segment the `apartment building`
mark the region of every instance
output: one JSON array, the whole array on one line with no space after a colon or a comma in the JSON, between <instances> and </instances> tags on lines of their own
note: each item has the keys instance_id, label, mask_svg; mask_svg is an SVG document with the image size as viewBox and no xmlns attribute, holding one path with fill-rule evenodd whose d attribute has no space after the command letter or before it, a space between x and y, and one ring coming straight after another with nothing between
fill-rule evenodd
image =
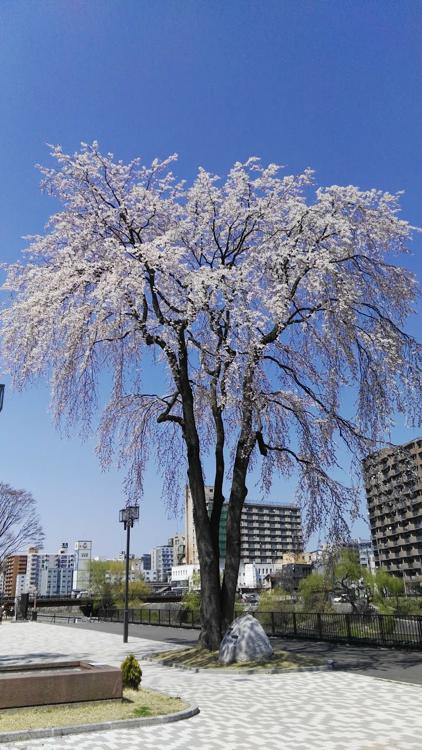
<instances>
[{"instance_id":1,"label":"apartment building","mask_svg":"<svg viewBox=\"0 0 422 750\"><path fill-rule=\"evenodd\" d=\"M13 555L6 558L4 568L4 582L3 587L5 597L16 597L16 590L17 578L26 574L27 568L27 555L23 554L19 554L17 555ZM19 580L19 590L21 587L21 577Z\"/></svg>"},{"instance_id":2,"label":"apartment building","mask_svg":"<svg viewBox=\"0 0 422 750\"><path fill-rule=\"evenodd\" d=\"M53 554L39 554L39 575L37 588L39 596L51 596L65 597L71 595L73 583L73 576L75 564L75 555L68 552L68 543L63 543L57 553Z\"/></svg>"},{"instance_id":3,"label":"apartment building","mask_svg":"<svg viewBox=\"0 0 422 750\"><path fill-rule=\"evenodd\" d=\"M241 562L248 563L271 564L281 560L286 553L303 553L303 539L300 510L296 505L277 503L249 503L244 504L241 517ZM186 486L185 501L186 547L186 563L196 566L199 562L193 518L192 500L189 488ZM224 559L226 548L226 535L228 508L228 503L224 503L221 513L219 535L220 557ZM213 487L206 486L207 511L211 514L213 499Z\"/></svg>"},{"instance_id":4,"label":"apartment building","mask_svg":"<svg viewBox=\"0 0 422 750\"><path fill-rule=\"evenodd\" d=\"M171 574L173 562L173 545L161 545L154 547L151 551L151 573L150 582L168 582L171 578Z\"/></svg>"},{"instance_id":5,"label":"apartment building","mask_svg":"<svg viewBox=\"0 0 422 750\"><path fill-rule=\"evenodd\" d=\"M29 548L27 554L13 555L6 559L5 566L5 573L4 594L11 597L36 591L39 596L70 596L72 590L75 556L68 553L68 544L64 542L56 554L41 553L37 548Z\"/></svg>"},{"instance_id":6,"label":"apartment building","mask_svg":"<svg viewBox=\"0 0 422 750\"><path fill-rule=\"evenodd\" d=\"M371 454L364 459L363 463L367 501L373 548L376 566L381 566L389 572L414 582L422 582L422 436L401 446L386 448Z\"/></svg>"},{"instance_id":7,"label":"apartment building","mask_svg":"<svg viewBox=\"0 0 422 750\"><path fill-rule=\"evenodd\" d=\"M300 509L295 505L276 503L245 503L241 518L241 557L244 562L266 563L270 564L282 560L287 553L303 553L303 540Z\"/></svg>"}]
</instances>

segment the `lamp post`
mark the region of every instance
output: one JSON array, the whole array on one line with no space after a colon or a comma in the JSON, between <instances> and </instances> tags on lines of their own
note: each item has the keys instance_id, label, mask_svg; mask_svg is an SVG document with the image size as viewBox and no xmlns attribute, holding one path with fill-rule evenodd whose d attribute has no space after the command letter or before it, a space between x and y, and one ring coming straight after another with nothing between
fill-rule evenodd
<instances>
[{"instance_id":1,"label":"lamp post","mask_svg":"<svg viewBox=\"0 0 422 750\"><path fill-rule=\"evenodd\" d=\"M125 572L125 592L124 615L123 640L124 644L128 642L128 604L129 568L130 535L130 529L133 527L134 521L139 519L139 505L128 505L119 511L119 521L124 524L124 529L127 533L126 541Z\"/></svg>"},{"instance_id":2,"label":"lamp post","mask_svg":"<svg viewBox=\"0 0 422 750\"><path fill-rule=\"evenodd\" d=\"M0 412L2 411L4 398L5 385L4 384L0 384Z\"/></svg>"}]
</instances>

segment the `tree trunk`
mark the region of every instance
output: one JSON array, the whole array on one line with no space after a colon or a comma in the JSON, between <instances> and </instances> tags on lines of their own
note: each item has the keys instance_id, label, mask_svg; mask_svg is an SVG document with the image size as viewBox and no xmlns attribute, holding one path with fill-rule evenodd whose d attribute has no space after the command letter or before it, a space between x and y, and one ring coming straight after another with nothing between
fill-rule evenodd
<instances>
[{"instance_id":1,"label":"tree trunk","mask_svg":"<svg viewBox=\"0 0 422 750\"><path fill-rule=\"evenodd\" d=\"M241 515L245 499L247 495L246 478L251 454L256 441L256 433L252 433L252 400L250 390L250 386L253 376L253 368L252 363L244 380L243 391L243 409L240 435L237 445L233 469L232 483L229 503L227 527L226 556L222 591L222 624L224 631L233 620L241 550Z\"/></svg>"},{"instance_id":2,"label":"tree trunk","mask_svg":"<svg viewBox=\"0 0 422 750\"><path fill-rule=\"evenodd\" d=\"M187 451L189 484L192 498L194 522L200 566L201 584L201 630L200 641L203 646L211 650L218 650L221 640L221 598L219 568L219 560L214 547L211 530L211 524L206 505L204 482L200 454L200 444L195 419L193 404L193 396L188 376L186 349L181 336L180 357L180 374L179 389L182 397L184 426L183 433Z\"/></svg>"},{"instance_id":3,"label":"tree trunk","mask_svg":"<svg viewBox=\"0 0 422 750\"><path fill-rule=\"evenodd\" d=\"M210 521L211 521L211 533L214 550L219 564L220 554L219 539L220 523L222 507L224 502L223 490L224 470L225 463L224 460L224 427L220 412L216 410L215 416L216 436L215 459L215 473L213 499L213 503Z\"/></svg>"},{"instance_id":4,"label":"tree trunk","mask_svg":"<svg viewBox=\"0 0 422 750\"><path fill-rule=\"evenodd\" d=\"M219 560L215 553L211 535L211 527L205 500L204 484L200 462L190 455L191 451L188 446L188 476L193 505L193 514L200 566L201 586L201 629L200 642L206 648L213 650L218 649L221 639L221 617L220 594Z\"/></svg>"},{"instance_id":5,"label":"tree trunk","mask_svg":"<svg viewBox=\"0 0 422 750\"><path fill-rule=\"evenodd\" d=\"M244 503L248 491L246 485L246 477L249 461L249 457L242 456L243 447L239 446L237 452L233 472L232 485L229 504L227 527L226 557L222 591L222 625L223 631L230 625L234 617L235 599L240 562L241 548L241 534L240 530L241 516Z\"/></svg>"}]
</instances>

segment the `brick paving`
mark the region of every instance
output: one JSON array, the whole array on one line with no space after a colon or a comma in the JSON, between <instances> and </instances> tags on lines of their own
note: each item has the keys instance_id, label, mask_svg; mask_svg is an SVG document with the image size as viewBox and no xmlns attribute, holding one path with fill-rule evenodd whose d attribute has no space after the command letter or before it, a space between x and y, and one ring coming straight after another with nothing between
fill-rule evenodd
<instances>
[{"instance_id":1,"label":"brick paving","mask_svg":"<svg viewBox=\"0 0 422 750\"><path fill-rule=\"evenodd\" d=\"M258 747L267 750L422 750L421 686L388 681L346 672L323 672L271 675L264 674L244 675L203 672L195 673L143 663L143 684L147 687L158 689L199 705L201 713L193 718L172 724L152 727L145 727L7 744L10 750L139 750L160 750L168 745L173 750L192 747L201 750L251 750ZM134 653L142 662L142 656L151 651L163 649L163 643L134 637L124 646L120 635L35 623L6 623L0 627L0 664L69 658L84 658L118 665L127 653Z\"/></svg>"}]
</instances>

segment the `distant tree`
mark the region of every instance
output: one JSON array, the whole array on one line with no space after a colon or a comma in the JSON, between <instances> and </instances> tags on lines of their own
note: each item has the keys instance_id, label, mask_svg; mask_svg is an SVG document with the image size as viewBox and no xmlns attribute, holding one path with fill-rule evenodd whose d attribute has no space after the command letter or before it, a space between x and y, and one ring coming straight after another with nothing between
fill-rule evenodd
<instances>
[{"instance_id":1,"label":"distant tree","mask_svg":"<svg viewBox=\"0 0 422 750\"><path fill-rule=\"evenodd\" d=\"M90 566L90 592L93 596L95 608L108 609L112 608L114 605L114 597L113 588L110 575L110 561L100 560L92 560Z\"/></svg>"},{"instance_id":2,"label":"distant tree","mask_svg":"<svg viewBox=\"0 0 422 750\"><path fill-rule=\"evenodd\" d=\"M329 596L330 591L325 576L320 573L315 572L300 581L299 586L299 594L302 600L304 609L309 612L316 611L322 612L331 608Z\"/></svg>"},{"instance_id":3,"label":"distant tree","mask_svg":"<svg viewBox=\"0 0 422 750\"><path fill-rule=\"evenodd\" d=\"M0 569L7 557L25 548L30 545L42 547L44 536L36 507L36 501L30 493L24 490L17 490L7 484L0 482Z\"/></svg>"},{"instance_id":4,"label":"distant tree","mask_svg":"<svg viewBox=\"0 0 422 750\"><path fill-rule=\"evenodd\" d=\"M144 601L151 593L151 588L149 584L143 580L139 580L135 581L129 581L128 594L129 607L135 608L136 607L140 607ZM122 581L113 585L113 593L115 600L116 607L124 607L124 583Z\"/></svg>"},{"instance_id":5,"label":"distant tree","mask_svg":"<svg viewBox=\"0 0 422 750\"><path fill-rule=\"evenodd\" d=\"M354 612L360 612L368 609L371 598L371 588L368 578L368 573L367 569L360 565L358 553L353 550L343 550L334 566L334 570L333 574L334 584L333 588L335 593L341 594L346 601L350 604Z\"/></svg>"},{"instance_id":6,"label":"distant tree","mask_svg":"<svg viewBox=\"0 0 422 750\"><path fill-rule=\"evenodd\" d=\"M325 559L328 564L323 573L313 573L299 583L299 591L305 607L313 611L322 611L330 606L330 597L334 594L341 595L345 602L351 605L353 612L367 612L371 601L377 606L378 610L387 613L399 612L402 606L398 599L404 592L403 580L399 577L391 575L385 569L377 569L375 573L360 565L358 553L353 550L333 550ZM395 597L395 607L388 602L391 597Z\"/></svg>"},{"instance_id":7,"label":"distant tree","mask_svg":"<svg viewBox=\"0 0 422 750\"><path fill-rule=\"evenodd\" d=\"M109 560L105 561L106 562L107 570L107 574L113 583L118 583L122 581L124 577L125 573L125 562L122 560Z\"/></svg>"},{"instance_id":8,"label":"distant tree","mask_svg":"<svg viewBox=\"0 0 422 750\"><path fill-rule=\"evenodd\" d=\"M90 586L94 599L94 606L105 609L123 606L124 596L125 562L118 560L92 560L90 570ZM151 592L151 586L142 579L129 582L129 606L134 607L140 606L144 600Z\"/></svg>"},{"instance_id":9,"label":"distant tree","mask_svg":"<svg viewBox=\"0 0 422 750\"><path fill-rule=\"evenodd\" d=\"M278 586L277 588L260 592L259 599L259 611L272 611L284 609L292 609L291 598L288 593L289 592Z\"/></svg>"},{"instance_id":10,"label":"distant tree","mask_svg":"<svg viewBox=\"0 0 422 750\"><path fill-rule=\"evenodd\" d=\"M200 608L201 596L199 591L191 590L192 591L185 592L182 598L182 605L184 609L190 612L193 611L198 612Z\"/></svg>"},{"instance_id":11,"label":"distant tree","mask_svg":"<svg viewBox=\"0 0 422 750\"><path fill-rule=\"evenodd\" d=\"M201 572L201 638L204 645L215 650L233 614L240 559L240 525L250 466L261 463L263 491L268 491L274 471L286 476L298 469L297 498L303 503L308 533L325 524L332 538L344 535L350 510L358 509L358 488L342 485L333 476L339 442L351 452L357 473L363 456L385 436L393 412L406 413L418 425L421 419L421 346L402 329L418 294L414 275L390 262L389 255L404 252L411 227L399 217L398 196L373 190L362 191L350 185L314 189L312 172L282 176L276 164L262 165L257 158L235 163L223 181L201 168L191 187L176 183L169 169L174 157L147 167L136 160L126 164L100 152L96 143L70 156L54 146L58 169L42 169L45 189L62 204L62 210L51 218L44 236L31 238L27 261L9 266L5 288L14 294L10 307L3 312L3 354L18 388L44 373L50 377L57 419L80 419L87 429L97 402L97 382L105 367L113 376L112 392L99 429L100 454L105 465L111 461L117 441L121 460L129 463L129 486L138 496L147 459L153 449L163 470L167 498L175 500L187 465ZM219 532L225 476L230 484L224 576L220 583ZM214 456L214 503L209 517L205 494L204 459ZM352 388L356 398L355 416L341 409L341 393ZM156 366L155 390L145 386L144 361Z\"/></svg>"},{"instance_id":12,"label":"distant tree","mask_svg":"<svg viewBox=\"0 0 422 750\"><path fill-rule=\"evenodd\" d=\"M373 598L378 610L385 613L399 611L401 607L399 599L404 593L404 583L401 577L391 575L384 568L379 568L372 577L369 582L371 586ZM395 599L395 606L391 606L389 601L390 597Z\"/></svg>"}]
</instances>

